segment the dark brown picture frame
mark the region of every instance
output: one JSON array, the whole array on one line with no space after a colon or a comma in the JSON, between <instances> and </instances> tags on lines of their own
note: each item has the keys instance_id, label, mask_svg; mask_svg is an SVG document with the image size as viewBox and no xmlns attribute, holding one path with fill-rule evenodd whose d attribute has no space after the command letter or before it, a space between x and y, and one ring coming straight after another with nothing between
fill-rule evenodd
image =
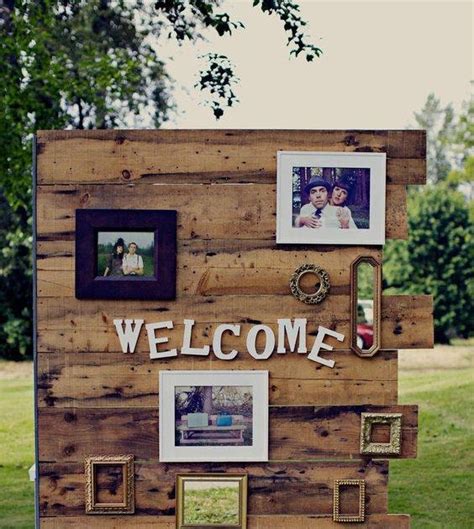
<instances>
[{"instance_id":1,"label":"dark brown picture frame","mask_svg":"<svg viewBox=\"0 0 474 529\"><path fill-rule=\"evenodd\" d=\"M80 209L76 211L76 258L75 262L76 294L77 299L122 299L145 300L167 300L176 299L176 244L177 212L173 210L136 210ZM97 240L99 231L154 231L154 275L150 277L99 277L97 273Z\"/></svg>"}]
</instances>

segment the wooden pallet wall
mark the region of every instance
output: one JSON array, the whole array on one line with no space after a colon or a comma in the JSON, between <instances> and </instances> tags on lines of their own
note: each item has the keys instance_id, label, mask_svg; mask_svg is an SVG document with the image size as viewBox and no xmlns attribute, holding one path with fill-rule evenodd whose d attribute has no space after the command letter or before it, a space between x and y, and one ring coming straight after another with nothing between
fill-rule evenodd
<instances>
[{"instance_id":1,"label":"wooden pallet wall","mask_svg":"<svg viewBox=\"0 0 474 529\"><path fill-rule=\"evenodd\" d=\"M36 138L36 338L37 428L40 477L38 495L41 529L173 528L175 505L174 476L179 471L246 471L249 475L249 529L331 529L340 525L331 520L334 479L366 478L366 522L357 525L373 529L409 528L408 516L388 514L388 462L359 457L360 413L370 411L403 413L402 458L416 458L417 407L397 405L397 349L422 348L433 345L432 302L429 296L384 296L382 302L381 351L372 359L361 359L349 350L350 306L350 264L358 255L382 256L381 248L275 245L277 150L310 151L379 152L387 153L387 238L407 237L406 184L424 184L426 171L426 139L423 131L274 131L167 130L159 131L41 131ZM159 464L158 459L158 374L161 369L268 369L270 373L270 462L258 464ZM76 300L75 295L75 210L82 208L151 209L177 209L178 217L177 297L175 301L128 301ZM242 337L225 336L224 345L242 351L232 363L211 358L179 358L163 361L150 360L145 335L141 336L134 354L122 354L113 323L114 318L143 318L146 322L161 321L164 313L176 326L169 334L171 347L180 347L184 318L194 319L193 342L197 346L211 343L213 330L219 323L241 322ZM345 334L344 343L328 340L336 349L322 354L336 361L334 370L309 362L303 354L274 355L264 363L253 360L245 351L246 330L259 322L276 328L278 318L308 317L308 335L314 335L319 324ZM85 515L83 459L89 455L115 455L133 452L136 460L136 515L116 516ZM288 279L297 267L305 263L318 264L329 272L332 287L328 297L321 305L307 306L291 297Z\"/></svg>"}]
</instances>

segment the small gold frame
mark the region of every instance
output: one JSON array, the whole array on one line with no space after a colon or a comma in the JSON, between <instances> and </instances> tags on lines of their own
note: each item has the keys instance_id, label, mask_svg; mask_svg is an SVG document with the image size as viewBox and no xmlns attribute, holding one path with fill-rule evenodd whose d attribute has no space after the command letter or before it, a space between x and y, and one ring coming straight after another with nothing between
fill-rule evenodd
<instances>
[{"instance_id":1,"label":"small gold frame","mask_svg":"<svg viewBox=\"0 0 474 529\"><path fill-rule=\"evenodd\" d=\"M382 274L382 267L380 261L374 257L370 256L361 256L352 262L351 267L351 338L350 342L351 346L351 350L361 357L372 357L380 350L381 320L381 296ZM358 266L363 263L367 263L373 267L374 294L373 305L373 345L368 349L362 349L357 342L358 299L358 278L357 276Z\"/></svg>"},{"instance_id":2,"label":"small gold frame","mask_svg":"<svg viewBox=\"0 0 474 529\"><path fill-rule=\"evenodd\" d=\"M343 480L336 480L334 484L333 513L333 521L338 522L364 522L365 518L365 480L351 479L347 479ZM340 513L340 486L355 486L359 487L359 511L358 515L345 515Z\"/></svg>"},{"instance_id":3,"label":"small gold frame","mask_svg":"<svg viewBox=\"0 0 474 529\"><path fill-rule=\"evenodd\" d=\"M177 474L176 479L176 529L203 529L207 528L212 529L247 529L247 507L248 485L248 479L247 474L217 473L192 473L190 474ZM184 514L184 507L185 483L189 481L197 481L238 482L239 486L239 520L238 524L185 524Z\"/></svg>"},{"instance_id":4,"label":"small gold frame","mask_svg":"<svg viewBox=\"0 0 474 529\"><path fill-rule=\"evenodd\" d=\"M290 279L290 286L291 292L295 298L307 304L317 304L322 302L326 297L330 288L330 281L327 271L316 265L310 264L304 264L294 271ZM313 273L318 277L320 284L318 290L311 294L304 292L299 285L301 278L307 273Z\"/></svg>"},{"instance_id":5,"label":"small gold frame","mask_svg":"<svg viewBox=\"0 0 474 529\"><path fill-rule=\"evenodd\" d=\"M401 451L402 419L402 414L392 413L387 414L379 413L361 413L361 420L360 453L364 455L400 455ZM390 424L390 439L388 443L371 442L371 438L372 426L375 424Z\"/></svg>"},{"instance_id":6,"label":"small gold frame","mask_svg":"<svg viewBox=\"0 0 474 529\"><path fill-rule=\"evenodd\" d=\"M86 458L85 463L86 486L85 490L86 494L86 514L133 514L135 510L134 471L134 455L120 455L118 456L95 456ZM97 486L96 479L96 467L99 466L122 466L124 494L122 502L112 503L101 503L96 501Z\"/></svg>"}]
</instances>

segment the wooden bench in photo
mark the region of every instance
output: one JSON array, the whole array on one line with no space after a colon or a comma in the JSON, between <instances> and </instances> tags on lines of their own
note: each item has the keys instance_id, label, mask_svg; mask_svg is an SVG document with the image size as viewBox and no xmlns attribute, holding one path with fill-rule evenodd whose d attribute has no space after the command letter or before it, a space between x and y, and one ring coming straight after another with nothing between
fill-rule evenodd
<instances>
[{"instance_id":1,"label":"wooden bench in photo","mask_svg":"<svg viewBox=\"0 0 474 529\"><path fill-rule=\"evenodd\" d=\"M205 445L212 444L220 445L224 444L243 445L244 441L243 433L246 427L243 421L243 415L232 415L232 424L227 426L217 426L217 415L211 415L210 420L211 424L204 426L190 426L187 424L188 416L184 415L181 420L185 423L178 426L178 430L181 434L180 445L193 444L201 444Z\"/></svg>"}]
</instances>

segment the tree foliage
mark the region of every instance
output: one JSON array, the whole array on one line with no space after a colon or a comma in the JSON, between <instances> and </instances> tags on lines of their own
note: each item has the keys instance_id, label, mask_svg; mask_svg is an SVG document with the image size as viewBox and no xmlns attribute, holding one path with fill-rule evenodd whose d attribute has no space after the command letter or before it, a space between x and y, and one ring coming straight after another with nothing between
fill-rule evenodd
<instances>
[{"instance_id":1,"label":"tree foliage","mask_svg":"<svg viewBox=\"0 0 474 529\"><path fill-rule=\"evenodd\" d=\"M451 167L453 154L453 142L455 131L455 115L454 110L451 104L442 107L441 102L432 92L428 97L423 108L419 112L415 113L415 121L420 128L427 130L427 179L429 184L435 184L445 179Z\"/></svg>"},{"instance_id":2,"label":"tree foliage","mask_svg":"<svg viewBox=\"0 0 474 529\"><path fill-rule=\"evenodd\" d=\"M36 130L73 128L86 129L128 126L133 117L150 116L156 128L165 122L175 108L172 97L173 83L168 74L165 61L160 57L160 39L173 39L180 42L204 40L206 31L215 31L219 36L228 35L243 28L241 21L234 21L222 8L219 0L38 0L0 0L0 172L2 197L0 203L0 355L19 357L31 353L31 208L31 141ZM200 74L197 86L205 95L215 118L222 117L226 107L237 104L235 68L230 59L214 51L206 55L206 66ZM297 4L291 0L256 3L257 8L279 17L287 34L292 54L311 60L322 52L310 43L304 33L305 22L300 17Z\"/></svg>"},{"instance_id":3,"label":"tree foliage","mask_svg":"<svg viewBox=\"0 0 474 529\"><path fill-rule=\"evenodd\" d=\"M459 118L455 115L451 105L442 106L440 101L431 93L421 112L414 115L418 124L427 128L427 155L428 185L414 188L409 194L408 203L409 233L407 241L388 241L384 254L384 282L386 293L431 294L434 300L435 339L440 342L447 342L454 337L469 337L474 331L474 323L472 317L474 306L474 234L473 179L474 165L472 116L473 112L472 101L465 104Z\"/></svg>"},{"instance_id":4,"label":"tree foliage","mask_svg":"<svg viewBox=\"0 0 474 529\"><path fill-rule=\"evenodd\" d=\"M435 339L439 342L445 343L455 336L468 337L473 331L472 315L474 308L474 234L473 225L469 218L468 206L464 197L460 192L452 189L445 184L425 188L409 197L409 235L407 241L390 241L385 250L384 279L391 287L390 291L411 294L432 294L434 299Z\"/></svg>"}]
</instances>

